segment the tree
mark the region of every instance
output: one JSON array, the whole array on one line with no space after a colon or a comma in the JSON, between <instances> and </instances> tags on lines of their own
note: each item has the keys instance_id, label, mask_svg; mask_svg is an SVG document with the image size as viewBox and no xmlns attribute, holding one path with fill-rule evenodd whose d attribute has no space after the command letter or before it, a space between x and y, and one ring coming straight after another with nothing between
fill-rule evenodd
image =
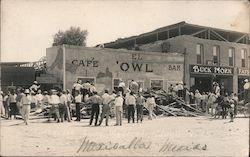
<instances>
[{"instance_id":1,"label":"tree","mask_svg":"<svg viewBox=\"0 0 250 157\"><path fill-rule=\"evenodd\" d=\"M80 27L70 27L70 29L65 31L65 32L59 30L54 36L54 40L52 45L54 46L66 44L70 45L85 46L86 46L86 38L88 34L87 30L81 30Z\"/></svg>"}]
</instances>

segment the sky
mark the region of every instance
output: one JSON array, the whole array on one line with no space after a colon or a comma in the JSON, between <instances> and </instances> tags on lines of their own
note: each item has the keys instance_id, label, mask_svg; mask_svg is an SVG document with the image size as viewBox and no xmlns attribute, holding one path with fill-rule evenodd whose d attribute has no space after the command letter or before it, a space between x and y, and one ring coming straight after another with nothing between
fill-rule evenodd
<instances>
[{"instance_id":1,"label":"sky","mask_svg":"<svg viewBox=\"0 0 250 157\"><path fill-rule=\"evenodd\" d=\"M5 0L1 0L1 49L0 62L30 62L37 61L44 56L46 56L46 48L52 47L53 39L53 35L60 30L64 31L68 29L72 26L79 27L88 31L87 46L90 47L103 43L111 42L117 39L145 33L165 26L183 21L193 24L249 33L249 25L250 15L249 9L250 5L247 0L223 0L219 1L203 0L198 1L194 0L186 1L182 0L176 1L164 0L143 0L139 1L133 0L91 0Z\"/></svg>"}]
</instances>

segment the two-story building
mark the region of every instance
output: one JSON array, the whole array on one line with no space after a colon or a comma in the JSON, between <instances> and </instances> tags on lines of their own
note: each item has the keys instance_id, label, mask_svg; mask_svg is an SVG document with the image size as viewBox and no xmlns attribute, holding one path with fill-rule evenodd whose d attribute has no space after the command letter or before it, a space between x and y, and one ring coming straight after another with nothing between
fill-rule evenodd
<instances>
[{"instance_id":1,"label":"two-story building","mask_svg":"<svg viewBox=\"0 0 250 157\"><path fill-rule=\"evenodd\" d=\"M222 89L229 93L234 92L240 92L242 89L244 79L250 79L249 60L250 60L249 47L250 42L249 34L245 33L226 30L190 24L185 22L181 22L176 24L168 26L146 33L140 35L122 39L112 42L104 44L104 47L118 49L122 48L125 49L133 49L139 51L146 51L162 53L176 52L184 54L184 77L183 81L192 89L198 89L201 91L210 91L212 87L212 82L215 81L219 83Z\"/></svg>"}]
</instances>

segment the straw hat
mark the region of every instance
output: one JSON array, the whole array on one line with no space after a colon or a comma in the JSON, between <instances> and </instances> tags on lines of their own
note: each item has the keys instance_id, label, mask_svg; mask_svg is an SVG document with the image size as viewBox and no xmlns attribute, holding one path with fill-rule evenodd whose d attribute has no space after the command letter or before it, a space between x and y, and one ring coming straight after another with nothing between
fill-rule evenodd
<instances>
[{"instance_id":1,"label":"straw hat","mask_svg":"<svg viewBox=\"0 0 250 157\"><path fill-rule=\"evenodd\" d=\"M29 89L25 89L24 93L27 94L31 93L30 92Z\"/></svg>"}]
</instances>

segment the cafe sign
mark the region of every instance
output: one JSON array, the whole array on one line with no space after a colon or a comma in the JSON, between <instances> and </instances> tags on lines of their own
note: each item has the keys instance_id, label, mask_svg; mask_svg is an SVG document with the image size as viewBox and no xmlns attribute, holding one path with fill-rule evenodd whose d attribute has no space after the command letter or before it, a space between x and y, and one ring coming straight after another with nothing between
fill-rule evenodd
<instances>
[{"instance_id":1,"label":"cafe sign","mask_svg":"<svg viewBox=\"0 0 250 157\"><path fill-rule=\"evenodd\" d=\"M233 73L234 69L229 67L223 67L215 66L211 66L195 65L190 65L190 72L194 74L211 74L226 75L233 75Z\"/></svg>"},{"instance_id":2,"label":"cafe sign","mask_svg":"<svg viewBox=\"0 0 250 157\"><path fill-rule=\"evenodd\" d=\"M238 68L238 75L249 76L250 74L249 70L248 69L244 69Z\"/></svg>"}]
</instances>

